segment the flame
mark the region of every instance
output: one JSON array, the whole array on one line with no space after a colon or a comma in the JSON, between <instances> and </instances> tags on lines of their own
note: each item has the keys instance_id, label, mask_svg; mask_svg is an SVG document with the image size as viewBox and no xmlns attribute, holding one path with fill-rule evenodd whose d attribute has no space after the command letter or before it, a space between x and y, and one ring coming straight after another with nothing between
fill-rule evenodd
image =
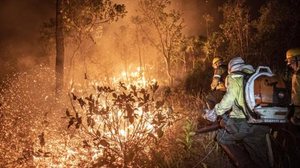
<instances>
[{"instance_id":1,"label":"flame","mask_svg":"<svg viewBox=\"0 0 300 168\"><path fill-rule=\"evenodd\" d=\"M145 76L145 72L143 68L141 67L137 67L135 71L131 71L127 72L126 71L122 71L118 77L114 77L112 78L113 84L117 84L121 81L123 82L125 81L126 86L134 85L140 88L146 87L147 85L152 83L157 82L156 79L147 80Z\"/></svg>"},{"instance_id":2,"label":"flame","mask_svg":"<svg viewBox=\"0 0 300 168\"><path fill-rule=\"evenodd\" d=\"M134 114L136 119L135 122L131 123L126 118L126 113L125 113L119 109L110 109L110 112L106 116L106 121L109 121L109 124L117 121L119 125L113 129L108 129L108 123L104 123L102 116L95 114L90 114L90 116L94 121L94 127L87 127L88 134L83 133L83 129L79 129L79 134L75 134L76 136L65 139L65 135L63 135L59 138L48 139L47 143L43 150L52 153L52 157L47 158L43 157L34 157L34 162L36 166L57 167L76 167L84 161L87 163L95 162L104 155L104 148L106 147L93 146L93 141L86 142L85 147L82 148L83 142L79 140L90 134L95 134L96 129L100 130L101 136L105 137L108 139L113 139L117 142L109 141L109 146L118 150L121 150L120 143L125 144L131 141L134 137L138 140L145 138L151 133L153 136L158 137L155 132L157 128L153 125L154 113L150 112L145 112L142 107L138 107L137 102L135 105ZM114 85L119 85L119 81L125 81L125 86L135 85L139 89L144 88L148 85L156 82L156 79L146 80L144 73L143 68L137 66L136 71L126 73L125 71L121 72L119 76L111 78ZM106 109L106 107L111 107L111 98L103 96L97 97L95 94L93 98L99 102L98 107L100 109ZM82 89L83 85L76 84L72 83L73 88L71 88L71 92L81 93L87 89ZM90 81L88 86L97 86L102 82L98 81ZM35 144L35 151L41 148L40 147L37 140ZM159 109L161 113L167 114L168 110L166 109ZM122 160L118 158L117 159L122 165ZM86 121L88 119L83 117L82 121ZM112 123L109 127L115 127ZM83 111L88 111L84 107ZM75 89L75 87L79 87L79 89ZM139 121L143 121L142 125ZM88 167L87 165L82 167ZM149 147L145 147L145 149Z\"/></svg>"}]
</instances>

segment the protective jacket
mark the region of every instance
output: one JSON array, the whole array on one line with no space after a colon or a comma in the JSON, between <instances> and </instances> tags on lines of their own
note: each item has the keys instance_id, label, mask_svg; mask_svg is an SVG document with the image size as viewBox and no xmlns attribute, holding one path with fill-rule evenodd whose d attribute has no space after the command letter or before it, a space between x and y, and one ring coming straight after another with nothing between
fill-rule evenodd
<instances>
[{"instance_id":1,"label":"protective jacket","mask_svg":"<svg viewBox=\"0 0 300 168\"><path fill-rule=\"evenodd\" d=\"M225 79L227 75L227 70L226 65L222 65L218 67L219 68L214 69L214 74L213 79L211 85L211 90L217 90L224 91L226 90L225 85Z\"/></svg>"},{"instance_id":2,"label":"protective jacket","mask_svg":"<svg viewBox=\"0 0 300 168\"><path fill-rule=\"evenodd\" d=\"M230 118L245 118L245 114L244 113L246 109L246 106L244 96L244 89L243 82L245 74L250 74L254 72L254 70L246 69L241 69L241 71L232 73L227 76L227 81L226 86L227 84L227 89L226 93L220 103L218 103L215 107L215 112L219 115L223 115L223 114L231 109L230 115L229 113Z\"/></svg>"},{"instance_id":3,"label":"protective jacket","mask_svg":"<svg viewBox=\"0 0 300 168\"><path fill-rule=\"evenodd\" d=\"M239 167L268 167L268 161L266 152L267 150L265 140L266 134L269 130L267 126L259 125L254 125L248 124L246 120L246 115L243 113L246 111L246 107L244 95L244 79L247 75L254 73L253 67L249 65L243 65L239 68L235 69L235 71L231 73L227 76L227 91L220 103L215 106L214 110L217 115L223 115L225 112L230 111L229 116L227 119L223 117L225 124L225 128L218 130L216 139L222 146L227 146L233 156L238 159ZM244 67L251 67L249 68L242 68ZM243 146L240 149L239 146ZM246 153L243 149L246 149Z\"/></svg>"}]
</instances>

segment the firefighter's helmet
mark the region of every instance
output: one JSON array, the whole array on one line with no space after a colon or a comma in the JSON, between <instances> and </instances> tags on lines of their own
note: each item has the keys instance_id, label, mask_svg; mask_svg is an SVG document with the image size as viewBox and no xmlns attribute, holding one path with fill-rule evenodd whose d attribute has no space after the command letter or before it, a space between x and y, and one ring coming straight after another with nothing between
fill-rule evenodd
<instances>
[{"instance_id":1,"label":"firefighter's helmet","mask_svg":"<svg viewBox=\"0 0 300 168\"><path fill-rule=\"evenodd\" d=\"M286 58L287 64L290 64L294 61L300 61L300 48L291 48L293 49L289 49L286 53Z\"/></svg>"},{"instance_id":2,"label":"firefighter's helmet","mask_svg":"<svg viewBox=\"0 0 300 168\"><path fill-rule=\"evenodd\" d=\"M212 67L217 67L224 64L224 62L223 58L219 57L214 57L212 63Z\"/></svg>"},{"instance_id":3,"label":"firefighter's helmet","mask_svg":"<svg viewBox=\"0 0 300 168\"><path fill-rule=\"evenodd\" d=\"M229 63L228 64L228 72L231 73L229 72L233 72L236 70L234 69L239 69L239 67L244 66L242 65L246 65L245 64L244 60L240 57L236 57L232 59L231 59Z\"/></svg>"}]
</instances>

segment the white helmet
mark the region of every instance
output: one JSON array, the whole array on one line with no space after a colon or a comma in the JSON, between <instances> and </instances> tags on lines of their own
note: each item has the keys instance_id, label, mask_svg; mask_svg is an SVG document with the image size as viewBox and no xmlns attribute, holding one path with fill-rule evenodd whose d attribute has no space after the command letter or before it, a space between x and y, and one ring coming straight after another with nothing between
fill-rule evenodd
<instances>
[{"instance_id":1,"label":"white helmet","mask_svg":"<svg viewBox=\"0 0 300 168\"><path fill-rule=\"evenodd\" d=\"M228 64L228 71L229 73L237 71L239 71L245 64L244 60L240 57L234 57L236 58L231 59L229 63Z\"/></svg>"}]
</instances>

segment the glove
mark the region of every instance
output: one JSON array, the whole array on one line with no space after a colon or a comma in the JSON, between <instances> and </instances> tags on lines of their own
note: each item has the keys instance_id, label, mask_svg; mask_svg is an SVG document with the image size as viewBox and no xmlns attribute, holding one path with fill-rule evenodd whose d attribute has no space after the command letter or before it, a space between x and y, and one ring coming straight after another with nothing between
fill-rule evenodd
<instances>
[{"instance_id":1,"label":"glove","mask_svg":"<svg viewBox=\"0 0 300 168\"><path fill-rule=\"evenodd\" d=\"M217 117L217 115L214 109L213 110L205 109L204 108L205 114L204 113L203 118L209 121L214 122L216 121Z\"/></svg>"}]
</instances>

